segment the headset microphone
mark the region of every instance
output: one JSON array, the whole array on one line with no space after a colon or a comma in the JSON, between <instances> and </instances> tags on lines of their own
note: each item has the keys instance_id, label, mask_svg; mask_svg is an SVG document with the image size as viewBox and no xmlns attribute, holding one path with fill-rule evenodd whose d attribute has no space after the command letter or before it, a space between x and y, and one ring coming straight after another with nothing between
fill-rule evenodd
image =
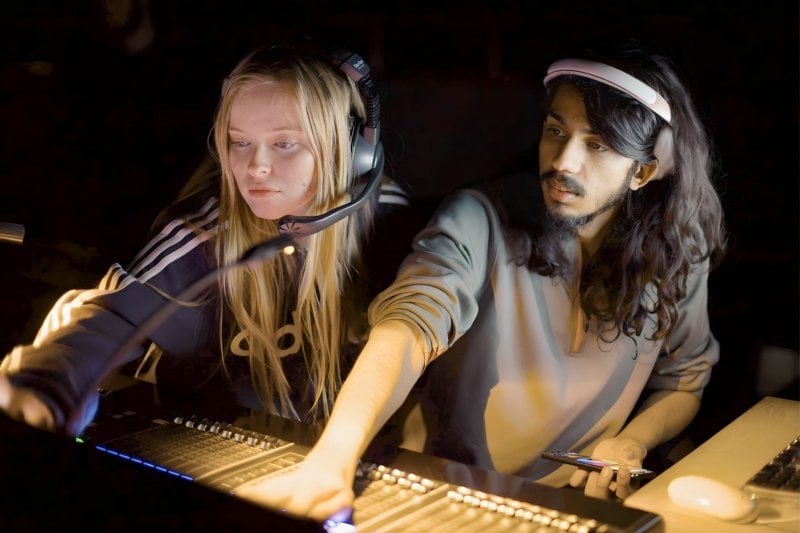
<instances>
[{"instance_id":1,"label":"headset microphone","mask_svg":"<svg viewBox=\"0 0 800 533\"><path fill-rule=\"evenodd\" d=\"M383 168L382 160L370 173L369 180L354 200L318 216L285 216L280 219L278 227L281 234L288 234L298 237L304 237L316 233L337 222L361 207L362 205L379 186Z\"/></svg>"},{"instance_id":2,"label":"headset microphone","mask_svg":"<svg viewBox=\"0 0 800 533\"><path fill-rule=\"evenodd\" d=\"M279 232L304 237L320 231L349 215L363 205L379 186L384 166L384 150L380 138L380 104L378 92L368 64L358 54L336 50L332 54L340 69L357 85L366 109L366 118L362 122L355 117L351 132L352 161L353 177L357 178L368 173L369 175L365 185L356 187L352 194L354 199L321 215L311 216L286 216L281 218L278 223Z\"/></svg>"}]
</instances>

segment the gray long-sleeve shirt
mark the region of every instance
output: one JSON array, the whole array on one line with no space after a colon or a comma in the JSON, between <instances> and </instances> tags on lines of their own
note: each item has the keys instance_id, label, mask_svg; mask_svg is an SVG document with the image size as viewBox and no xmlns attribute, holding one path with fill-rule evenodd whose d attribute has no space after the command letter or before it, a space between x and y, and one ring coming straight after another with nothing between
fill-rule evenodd
<instances>
[{"instance_id":1,"label":"gray long-sleeve shirt","mask_svg":"<svg viewBox=\"0 0 800 533\"><path fill-rule=\"evenodd\" d=\"M406 421L406 447L519 476L559 485L567 482L569 471L539 457L544 450L589 450L599 441L616 435L624 425L644 389L688 390L701 395L719 355L719 345L711 333L707 310L707 265L701 265L688 281L687 292L668 343L646 340L652 334L653 322L635 339L622 335L614 342L603 342L594 326L588 328L578 350L572 348L580 323L575 323L573 302L567 284L558 278L544 277L513 262L497 214L487 197L478 191L464 189L444 202L427 227L415 239L413 253L402 263L397 281L375 299L369 311L372 325L387 319L402 319L420 328L430 347L430 360L418 386L419 404L426 423L412 416Z\"/></svg>"}]
</instances>

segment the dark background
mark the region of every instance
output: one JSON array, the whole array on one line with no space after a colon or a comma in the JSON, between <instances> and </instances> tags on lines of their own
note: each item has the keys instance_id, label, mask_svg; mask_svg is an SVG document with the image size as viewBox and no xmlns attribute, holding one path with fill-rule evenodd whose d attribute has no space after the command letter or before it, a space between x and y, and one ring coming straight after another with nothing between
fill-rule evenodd
<instances>
[{"instance_id":1,"label":"dark background","mask_svg":"<svg viewBox=\"0 0 800 533\"><path fill-rule=\"evenodd\" d=\"M698 444L766 394L798 399L798 162L798 9L796 1L620 2L452 2L375 2L116 1L58 2L54 0L5 5L0 20L0 116L2 121L0 221L24 224L27 233L23 244L0 242L0 315L0 354L18 343L30 342L47 310L66 289L92 287L112 262L126 263L138 249L151 221L203 159L222 78L250 47L303 33L356 50L366 58L380 82L389 172L410 185L421 199L437 198L454 187L488 177L530 146L538 126L542 76L548 64L569 51L632 36L675 60L695 95L698 108L716 142L719 184L731 236L729 254L711 278L709 310L723 352L691 434Z\"/></svg>"}]
</instances>

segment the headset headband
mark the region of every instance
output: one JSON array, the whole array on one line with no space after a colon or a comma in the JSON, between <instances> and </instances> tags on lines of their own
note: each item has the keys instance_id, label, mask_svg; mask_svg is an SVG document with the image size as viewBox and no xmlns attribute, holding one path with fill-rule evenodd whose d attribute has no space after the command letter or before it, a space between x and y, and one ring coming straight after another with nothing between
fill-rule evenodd
<instances>
[{"instance_id":1,"label":"headset headband","mask_svg":"<svg viewBox=\"0 0 800 533\"><path fill-rule=\"evenodd\" d=\"M591 79L617 89L629 95L649 108L667 122L671 123L671 111L668 103L658 92L638 79L623 71L603 63L588 60L568 58L560 60L551 64L543 81L545 85L553 78L566 75L573 75Z\"/></svg>"}]
</instances>

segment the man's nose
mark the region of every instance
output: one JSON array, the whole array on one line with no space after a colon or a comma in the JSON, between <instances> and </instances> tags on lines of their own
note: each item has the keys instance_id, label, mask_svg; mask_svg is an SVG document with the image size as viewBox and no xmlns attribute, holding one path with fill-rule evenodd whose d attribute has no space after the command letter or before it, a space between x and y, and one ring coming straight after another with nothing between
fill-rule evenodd
<instances>
[{"instance_id":1,"label":"man's nose","mask_svg":"<svg viewBox=\"0 0 800 533\"><path fill-rule=\"evenodd\" d=\"M584 156L584 152L580 143L577 139L572 138L560 145L559 149L554 156L552 161L552 165L555 170L568 174L574 175L580 173Z\"/></svg>"}]
</instances>

